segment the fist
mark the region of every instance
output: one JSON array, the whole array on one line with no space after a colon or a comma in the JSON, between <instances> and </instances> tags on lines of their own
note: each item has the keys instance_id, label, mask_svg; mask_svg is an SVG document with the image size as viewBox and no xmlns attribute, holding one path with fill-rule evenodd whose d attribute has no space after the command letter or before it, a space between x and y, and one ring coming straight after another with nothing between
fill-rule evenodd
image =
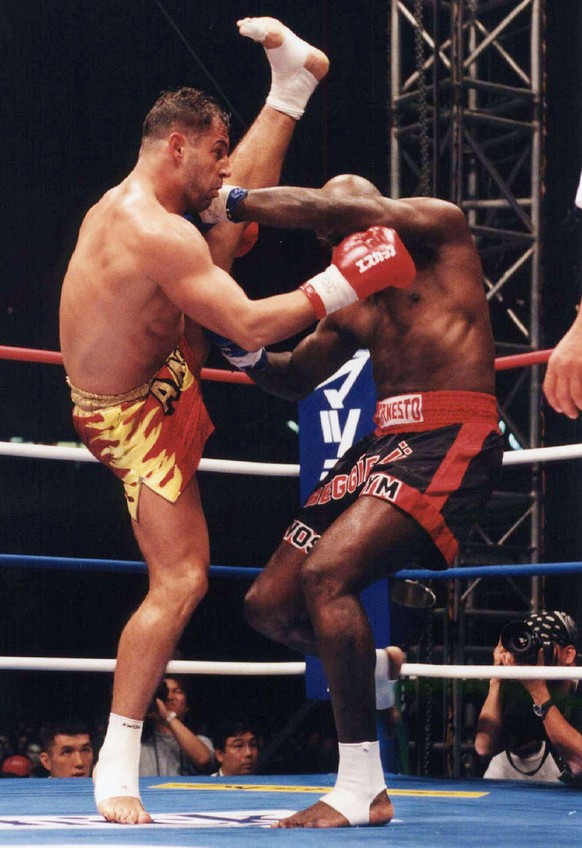
<instances>
[{"instance_id":1,"label":"fist","mask_svg":"<svg viewBox=\"0 0 582 848\"><path fill-rule=\"evenodd\" d=\"M303 284L300 288L309 299L318 319L387 287L405 288L411 284L417 273L412 258L394 230L381 226L374 226L363 232L355 233L345 238L333 252L332 262L325 271Z\"/></svg>"},{"instance_id":2,"label":"fist","mask_svg":"<svg viewBox=\"0 0 582 848\"><path fill-rule=\"evenodd\" d=\"M405 288L411 284L416 274L414 262L395 230L381 226L374 226L363 232L353 234L345 238L335 249L332 256L332 262L352 286L360 299L387 287Z\"/></svg>"}]
</instances>

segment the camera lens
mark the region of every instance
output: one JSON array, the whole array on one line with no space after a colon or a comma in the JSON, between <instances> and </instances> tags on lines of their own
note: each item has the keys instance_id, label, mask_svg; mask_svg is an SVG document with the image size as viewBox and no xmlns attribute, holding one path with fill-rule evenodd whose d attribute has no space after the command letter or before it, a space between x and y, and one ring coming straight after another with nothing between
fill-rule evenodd
<instances>
[{"instance_id":1,"label":"camera lens","mask_svg":"<svg viewBox=\"0 0 582 848\"><path fill-rule=\"evenodd\" d=\"M503 646L508 652L512 654L517 661L523 664L536 664L538 653L543 644L540 636L532 627L522 621L512 621L504 627L501 633L501 642Z\"/></svg>"}]
</instances>

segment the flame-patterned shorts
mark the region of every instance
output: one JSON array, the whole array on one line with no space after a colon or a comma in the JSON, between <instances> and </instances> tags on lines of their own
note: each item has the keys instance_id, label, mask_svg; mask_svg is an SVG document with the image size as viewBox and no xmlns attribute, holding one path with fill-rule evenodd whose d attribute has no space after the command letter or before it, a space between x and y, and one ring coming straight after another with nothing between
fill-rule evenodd
<instances>
[{"instance_id":1,"label":"flame-patterned shorts","mask_svg":"<svg viewBox=\"0 0 582 848\"><path fill-rule=\"evenodd\" d=\"M198 467L205 444L214 428L201 396L198 365L186 340L182 339L179 345L168 357L156 375L144 385L122 395L98 395L80 390L69 383L73 402L73 423L80 438L94 456L123 481L129 514L137 522L140 489L143 484L173 504L185 488Z\"/></svg>"}]
</instances>

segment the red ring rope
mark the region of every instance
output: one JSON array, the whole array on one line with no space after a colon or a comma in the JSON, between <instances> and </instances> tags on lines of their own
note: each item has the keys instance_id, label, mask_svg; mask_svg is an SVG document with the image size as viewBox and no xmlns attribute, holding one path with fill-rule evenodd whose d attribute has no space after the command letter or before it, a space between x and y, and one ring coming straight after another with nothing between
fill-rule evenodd
<instances>
[{"instance_id":1,"label":"red ring rope","mask_svg":"<svg viewBox=\"0 0 582 848\"><path fill-rule=\"evenodd\" d=\"M5 346L0 345L0 359L63 365L62 353L53 351ZM242 372L216 369L202 368L201 373L202 379L219 382L240 383L255 385L248 375Z\"/></svg>"},{"instance_id":2,"label":"red ring rope","mask_svg":"<svg viewBox=\"0 0 582 848\"><path fill-rule=\"evenodd\" d=\"M553 349L546 349L523 354L519 354L496 358L495 363L495 369L498 371L503 370L507 370L525 365L533 366L534 365L546 363L551 355Z\"/></svg>"},{"instance_id":3,"label":"red ring rope","mask_svg":"<svg viewBox=\"0 0 582 848\"><path fill-rule=\"evenodd\" d=\"M0 345L0 359L53 364L63 364L61 352L7 346ZM542 350L495 358L495 370L507 370L524 366L531 366L544 363L549 359L552 349ZM202 379L212 381L255 385L249 376L243 372L205 368L200 371Z\"/></svg>"}]
</instances>

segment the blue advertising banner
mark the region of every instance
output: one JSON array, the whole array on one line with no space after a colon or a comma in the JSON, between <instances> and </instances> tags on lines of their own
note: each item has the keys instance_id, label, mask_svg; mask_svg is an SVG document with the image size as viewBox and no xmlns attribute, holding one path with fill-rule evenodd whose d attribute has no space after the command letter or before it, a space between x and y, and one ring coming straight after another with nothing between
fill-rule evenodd
<instances>
[{"instance_id":1,"label":"blue advertising banner","mask_svg":"<svg viewBox=\"0 0 582 848\"><path fill-rule=\"evenodd\" d=\"M303 401L299 405L300 490L302 503L337 461L353 444L372 430L376 401L369 352L362 349ZM382 580L369 587L361 596L367 611L378 647L389 643L389 600L387 580ZM321 664L315 657L306 657L306 696L312 699L328 699L327 685Z\"/></svg>"}]
</instances>

